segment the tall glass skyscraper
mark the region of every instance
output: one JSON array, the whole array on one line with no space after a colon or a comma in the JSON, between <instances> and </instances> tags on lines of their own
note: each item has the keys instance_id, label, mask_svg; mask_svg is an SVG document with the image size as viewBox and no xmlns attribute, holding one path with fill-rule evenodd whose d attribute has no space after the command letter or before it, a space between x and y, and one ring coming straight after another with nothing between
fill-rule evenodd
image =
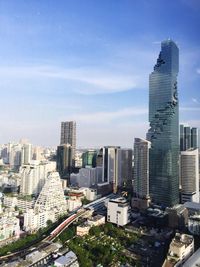
<instances>
[{"instance_id":1,"label":"tall glass skyscraper","mask_svg":"<svg viewBox=\"0 0 200 267\"><path fill-rule=\"evenodd\" d=\"M171 40L162 41L161 47L161 51L158 57L156 65L154 67L154 71L150 74L149 83L149 116L150 128L147 135L147 139L151 142L149 167L150 193L153 202L165 206L172 206L179 202L179 115L177 89L177 78L179 67L179 51L177 45Z\"/></svg>"}]
</instances>

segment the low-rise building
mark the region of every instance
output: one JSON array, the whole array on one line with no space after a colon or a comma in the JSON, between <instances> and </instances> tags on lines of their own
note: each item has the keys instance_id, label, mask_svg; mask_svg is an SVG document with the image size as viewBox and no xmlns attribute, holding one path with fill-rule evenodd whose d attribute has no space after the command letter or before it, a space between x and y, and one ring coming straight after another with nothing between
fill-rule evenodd
<instances>
[{"instance_id":1,"label":"low-rise building","mask_svg":"<svg viewBox=\"0 0 200 267\"><path fill-rule=\"evenodd\" d=\"M18 207L19 210L26 211L28 209L29 209L33 208L36 201L35 198L31 198L30 196L22 196L17 197L15 196L4 196L3 202L5 206L10 207L8 208L13 208Z\"/></svg>"},{"instance_id":2,"label":"low-rise building","mask_svg":"<svg viewBox=\"0 0 200 267\"><path fill-rule=\"evenodd\" d=\"M10 213L5 213L1 215L0 220L0 242L10 238L13 237L19 238L20 234L20 225L19 220L14 214Z\"/></svg>"},{"instance_id":3,"label":"low-rise building","mask_svg":"<svg viewBox=\"0 0 200 267\"><path fill-rule=\"evenodd\" d=\"M105 224L105 216L100 215L96 215L96 216L89 218L87 221L90 226L99 226Z\"/></svg>"},{"instance_id":4,"label":"low-rise building","mask_svg":"<svg viewBox=\"0 0 200 267\"><path fill-rule=\"evenodd\" d=\"M194 240L193 236L184 234L176 233L176 234L171 243L169 249L167 257L163 265L163 267L169 267L167 266L174 267L182 266L185 261L194 253Z\"/></svg>"},{"instance_id":5,"label":"low-rise building","mask_svg":"<svg viewBox=\"0 0 200 267\"><path fill-rule=\"evenodd\" d=\"M121 197L120 198L114 199L109 200L107 210L107 221L118 225L121 226L123 226L129 223L130 221L130 206L126 199Z\"/></svg>"},{"instance_id":6,"label":"low-rise building","mask_svg":"<svg viewBox=\"0 0 200 267\"><path fill-rule=\"evenodd\" d=\"M191 234L196 235L200 235L200 215L193 215L189 217L188 222L188 229Z\"/></svg>"},{"instance_id":7,"label":"low-rise building","mask_svg":"<svg viewBox=\"0 0 200 267\"><path fill-rule=\"evenodd\" d=\"M76 234L79 236L83 236L88 234L91 227L95 226L99 226L105 224L105 216L100 215L96 215L96 216L88 218L86 222L78 226L77 225Z\"/></svg>"},{"instance_id":8,"label":"low-rise building","mask_svg":"<svg viewBox=\"0 0 200 267\"><path fill-rule=\"evenodd\" d=\"M54 261L54 266L59 267L79 267L79 265L77 257L74 252L70 251L68 253L63 256L60 257Z\"/></svg>"},{"instance_id":9,"label":"low-rise building","mask_svg":"<svg viewBox=\"0 0 200 267\"><path fill-rule=\"evenodd\" d=\"M72 211L82 206L82 202L80 200L74 199L68 199L67 202L67 207L69 211Z\"/></svg>"},{"instance_id":10,"label":"low-rise building","mask_svg":"<svg viewBox=\"0 0 200 267\"><path fill-rule=\"evenodd\" d=\"M173 228L177 228L181 230L184 230L188 222L188 211L186 207L184 205L178 204L173 207L169 208L170 207L166 208L166 212L168 213L168 223L169 227Z\"/></svg>"},{"instance_id":11,"label":"low-rise building","mask_svg":"<svg viewBox=\"0 0 200 267\"><path fill-rule=\"evenodd\" d=\"M200 248L190 257L189 258L183 265L183 267L196 267L200 266Z\"/></svg>"},{"instance_id":12,"label":"low-rise building","mask_svg":"<svg viewBox=\"0 0 200 267\"><path fill-rule=\"evenodd\" d=\"M192 202L185 202L184 205L188 210L188 215L191 216L189 215L194 215L199 214L200 216L200 203Z\"/></svg>"},{"instance_id":13,"label":"low-rise building","mask_svg":"<svg viewBox=\"0 0 200 267\"><path fill-rule=\"evenodd\" d=\"M89 224L85 223L83 224L82 224L78 226L77 226L76 230L76 234L79 236L84 236L88 234L91 227Z\"/></svg>"}]
</instances>

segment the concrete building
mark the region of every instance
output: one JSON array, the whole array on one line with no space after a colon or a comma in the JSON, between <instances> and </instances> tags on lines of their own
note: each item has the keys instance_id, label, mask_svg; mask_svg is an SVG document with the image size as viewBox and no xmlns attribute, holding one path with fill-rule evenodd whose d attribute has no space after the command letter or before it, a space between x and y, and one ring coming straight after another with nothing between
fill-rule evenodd
<instances>
[{"instance_id":1,"label":"concrete building","mask_svg":"<svg viewBox=\"0 0 200 267\"><path fill-rule=\"evenodd\" d=\"M105 216L100 215L96 215L96 216L90 218L84 223L78 226L77 226L76 230L76 234L79 236L84 236L90 233L89 232L89 231L91 227L96 226L104 225L105 223Z\"/></svg>"},{"instance_id":2,"label":"concrete building","mask_svg":"<svg viewBox=\"0 0 200 267\"><path fill-rule=\"evenodd\" d=\"M41 192L40 193L35 204L35 210L39 211L40 212L44 210L49 210L55 213L64 213L66 210L66 203L63 190L62 187L62 183L61 183L59 174L56 172L51 172L48 176L44 185Z\"/></svg>"},{"instance_id":3,"label":"concrete building","mask_svg":"<svg viewBox=\"0 0 200 267\"><path fill-rule=\"evenodd\" d=\"M72 162L73 158L72 151L72 146L69 144L63 144L57 147L57 170L62 178L68 179L68 183L69 182L69 178L72 171Z\"/></svg>"},{"instance_id":4,"label":"concrete building","mask_svg":"<svg viewBox=\"0 0 200 267\"><path fill-rule=\"evenodd\" d=\"M61 130L60 145L66 144L70 144L72 148L72 165L75 166L75 162L76 144L76 122L74 121L64 121L66 122L61 122Z\"/></svg>"},{"instance_id":5,"label":"concrete building","mask_svg":"<svg viewBox=\"0 0 200 267\"><path fill-rule=\"evenodd\" d=\"M135 138L134 147L134 193L136 198L143 199L149 199L149 152L150 146L151 146L149 141L139 138Z\"/></svg>"},{"instance_id":6,"label":"concrete building","mask_svg":"<svg viewBox=\"0 0 200 267\"><path fill-rule=\"evenodd\" d=\"M90 167L86 166L86 168L82 168L80 169L78 174L71 174L70 181L71 181L71 185L75 185L81 187L88 187L95 186L97 183L97 169L95 168Z\"/></svg>"},{"instance_id":7,"label":"concrete building","mask_svg":"<svg viewBox=\"0 0 200 267\"><path fill-rule=\"evenodd\" d=\"M40 163L36 161L32 161L31 164L26 165L22 165L20 168L21 181L20 188L20 194L25 195L37 195L41 192L42 188L45 183L47 176L50 171L55 170L55 163L53 162L42 162Z\"/></svg>"},{"instance_id":8,"label":"concrete building","mask_svg":"<svg viewBox=\"0 0 200 267\"><path fill-rule=\"evenodd\" d=\"M129 204L126 199L121 197L122 198L113 199L109 200L107 210L107 221L117 225L119 226L123 226L129 223L130 219L130 208Z\"/></svg>"},{"instance_id":9,"label":"concrete building","mask_svg":"<svg viewBox=\"0 0 200 267\"><path fill-rule=\"evenodd\" d=\"M113 192L117 192L118 187L120 187L125 183L132 179L132 150L130 149L121 149L120 147L116 146L107 146L103 148L103 163L102 168L103 166L102 179L102 183L109 183L113 185Z\"/></svg>"},{"instance_id":10,"label":"concrete building","mask_svg":"<svg viewBox=\"0 0 200 267\"><path fill-rule=\"evenodd\" d=\"M181 165L180 169L181 191L181 202L183 203L188 201L191 202L195 202L199 203L199 156L198 149L188 149L190 150L182 151L181 154Z\"/></svg>"},{"instance_id":11,"label":"concrete building","mask_svg":"<svg viewBox=\"0 0 200 267\"><path fill-rule=\"evenodd\" d=\"M186 262L181 266L184 267L199 267L200 265L200 247L191 257L190 256L188 260L186 260Z\"/></svg>"},{"instance_id":12,"label":"concrete building","mask_svg":"<svg viewBox=\"0 0 200 267\"><path fill-rule=\"evenodd\" d=\"M77 257L74 252L70 251L68 253L63 256L60 257L54 261L54 266L59 267L79 267L79 265Z\"/></svg>"},{"instance_id":13,"label":"concrete building","mask_svg":"<svg viewBox=\"0 0 200 267\"><path fill-rule=\"evenodd\" d=\"M21 163L21 144L19 144L9 143L8 146L8 160L10 167L14 169L18 169L20 167Z\"/></svg>"},{"instance_id":14,"label":"concrete building","mask_svg":"<svg viewBox=\"0 0 200 267\"><path fill-rule=\"evenodd\" d=\"M84 223L82 224L78 226L77 226L76 230L76 234L79 236L84 236L89 234L89 229L90 231L91 226L86 223Z\"/></svg>"},{"instance_id":15,"label":"concrete building","mask_svg":"<svg viewBox=\"0 0 200 267\"><path fill-rule=\"evenodd\" d=\"M51 173L50 173L39 195L35 204L34 209L27 210L24 214L24 227L26 231L32 231L37 230L42 227L45 227L46 225L47 220L50 220L54 222L60 215L65 214L65 213L67 209L67 205L62 187L62 184L60 180L59 174L57 172L53 172Z\"/></svg>"},{"instance_id":16,"label":"concrete building","mask_svg":"<svg viewBox=\"0 0 200 267\"><path fill-rule=\"evenodd\" d=\"M0 242L10 238L13 237L19 238L20 234L20 227L19 220L13 213L9 212L10 213L5 213L1 214L0 219Z\"/></svg>"},{"instance_id":17,"label":"concrete building","mask_svg":"<svg viewBox=\"0 0 200 267\"><path fill-rule=\"evenodd\" d=\"M172 228L183 230L185 230L186 226L188 222L188 212L187 208L184 207L186 206L179 204L178 204L173 207L169 208L166 208L166 212L168 213L168 226Z\"/></svg>"},{"instance_id":18,"label":"concrete building","mask_svg":"<svg viewBox=\"0 0 200 267\"><path fill-rule=\"evenodd\" d=\"M180 127L180 151L185 151L192 148L193 149L197 149L198 147L198 128L194 127L192 127L181 124Z\"/></svg>"},{"instance_id":19,"label":"concrete building","mask_svg":"<svg viewBox=\"0 0 200 267\"><path fill-rule=\"evenodd\" d=\"M29 209L33 208L36 200L34 199L36 198L24 197L18 196L20 197L12 196L14 197L8 196L4 196L3 200L3 204L7 207L12 208L18 207L18 209L24 212L25 211L28 209Z\"/></svg>"},{"instance_id":20,"label":"concrete building","mask_svg":"<svg viewBox=\"0 0 200 267\"><path fill-rule=\"evenodd\" d=\"M95 215L97 216L92 217L87 220L88 223L91 227L96 226L104 225L105 223L105 216L99 215Z\"/></svg>"},{"instance_id":21,"label":"concrete building","mask_svg":"<svg viewBox=\"0 0 200 267\"><path fill-rule=\"evenodd\" d=\"M118 150L118 187L119 187L128 186L126 187L132 186L132 177L132 156L133 152L132 149L128 149L122 148Z\"/></svg>"},{"instance_id":22,"label":"concrete building","mask_svg":"<svg viewBox=\"0 0 200 267\"><path fill-rule=\"evenodd\" d=\"M185 261L194 253L194 240L193 236L184 234L176 233L176 234L170 245L167 257L162 267L173 266L175 267L182 266Z\"/></svg>"},{"instance_id":23,"label":"concrete building","mask_svg":"<svg viewBox=\"0 0 200 267\"><path fill-rule=\"evenodd\" d=\"M188 229L191 234L196 235L200 235L200 215L193 215L189 217L188 222Z\"/></svg>"},{"instance_id":24,"label":"concrete building","mask_svg":"<svg viewBox=\"0 0 200 267\"><path fill-rule=\"evenodd\" d=\"M31 163L32 159L33 150L32 149L32 144L24 144L22 145L21 154L21 165L26 165Z\"/></svg>"},{"instance_id":25,"label":"concrete building","mask_svg":"<svg viewBox=\"0 0 200 267\"><path fill-rule=\"evenodd\" d=\"M189 216L194 215L200 215L200 203L192 202L185 202L184 205L187 209L189 214Z\"/></svg>"}]
</instances>

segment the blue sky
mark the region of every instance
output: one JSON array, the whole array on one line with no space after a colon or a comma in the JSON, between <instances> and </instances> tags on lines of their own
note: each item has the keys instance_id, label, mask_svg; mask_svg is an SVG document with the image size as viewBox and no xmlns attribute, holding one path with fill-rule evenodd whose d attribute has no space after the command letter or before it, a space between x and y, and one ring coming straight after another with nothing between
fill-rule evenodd
<instances>
[{"instance_id":1,"label":"blue sky","mask_svg":"<svg viewBox=\"0 0 200 267\"><path fill-rule=\"evenodd\" d=\"M0 84L1 96L0 101L1 111L0 116L1 122L0 143L27 138L34 144L49 146L55 146L59 143L60 127L60 122L64 120L77 120L77 140L78 146L87 147L107 145L120 145L124 147L132 147L134 137L144 137L148 128L148 80L160 50L160 42L170 37L178 44L180 51L180 71L178 81L178 85L180 104L180 122L188 123L192 126L200 127L200 37L199 33L200 25L200 2L196 0L96 0L45 0L0 0Z\"/></svg>"}]
</instances>

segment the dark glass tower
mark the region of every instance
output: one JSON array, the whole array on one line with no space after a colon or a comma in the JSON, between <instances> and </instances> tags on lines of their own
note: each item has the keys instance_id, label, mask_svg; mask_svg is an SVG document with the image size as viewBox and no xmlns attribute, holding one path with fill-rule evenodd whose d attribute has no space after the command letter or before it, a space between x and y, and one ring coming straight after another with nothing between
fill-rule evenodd
<instances>
[{"instance_id":1,"label":"dark glass tower","mask_svg":"<svg viewBox=\"0 0 200 267\"><path fill-rule=\"evenodd\" d=\"M148 140L151 141L149 169L150 188L150 192L153 202L165 206L172 206L179 202L179 124L177 86L177 78L179 67L179 50L175 43L171 40L162 41L161 47L161 51L154 67L154 71L150 74L149 83L149 116L150 128L147 135Z\"/></svg>"}]
</instances>

